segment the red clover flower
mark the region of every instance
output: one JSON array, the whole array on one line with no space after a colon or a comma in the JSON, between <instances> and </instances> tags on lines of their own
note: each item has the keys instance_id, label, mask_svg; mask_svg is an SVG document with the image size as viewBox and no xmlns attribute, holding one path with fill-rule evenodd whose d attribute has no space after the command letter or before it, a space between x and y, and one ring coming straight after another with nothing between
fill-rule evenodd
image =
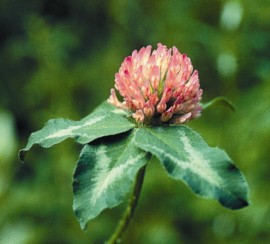
<instances>
[{"instance_id":1,"label":"red clover flower","mask_svg":"<svg viewBox=\"0 0 270 244\"><path fill-rule=\"evenodd\" d=\"M193 71L193 67L190 60L186 54L181 54L176 47L168 49L166 46L159 43L157 49L151 52L152 46L142 47L139 51L133 51L132 55L125 58L118 72L115 76L115 88L111 90L111 94L108 100L109 103L117 107L131 112L133 117L137 122L150 124L163 123L181 124L200 116L202 109L199 103L201 99L203 91L200 87L199 79L197 70ZM118 90L123 99L121 103L116 95L115 89Z\"/></svg>"}]
</instances>

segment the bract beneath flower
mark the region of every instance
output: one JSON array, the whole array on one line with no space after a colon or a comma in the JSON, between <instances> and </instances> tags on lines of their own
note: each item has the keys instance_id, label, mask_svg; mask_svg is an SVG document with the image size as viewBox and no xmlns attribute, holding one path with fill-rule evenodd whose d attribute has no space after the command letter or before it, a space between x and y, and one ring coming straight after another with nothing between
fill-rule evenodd
<instances>
[{"instance_id":1,"label":"bract beneath flower","mask_svg":"<svg viewBox=\"0 0 270 244\"><path fill-rule=\"evenodd\" d=\"M151 45L142 48L138 51L133 51L132 55L125 58L118 72L115 76L115 88L111 89L111 93L108 102L117 107L131 112L133 117L137 122L149 124L166 123L181 124L200 116L202 108L199 103L201 99L203 91L200 87L199 79L197 70L193 71L193 67L190 60L185 54L181 54L176 47L168 49L166 46L159 43L157 49L152 51ZM123 101L119 101L117 97L115 89L120 92L118 93L123 97Z\"/></svg>"}]
</instances>

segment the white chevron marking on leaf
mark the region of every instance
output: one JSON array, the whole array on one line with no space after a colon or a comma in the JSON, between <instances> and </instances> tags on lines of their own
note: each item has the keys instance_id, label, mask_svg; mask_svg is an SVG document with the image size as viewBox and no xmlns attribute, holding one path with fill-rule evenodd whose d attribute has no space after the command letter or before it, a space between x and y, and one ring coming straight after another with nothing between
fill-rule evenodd
<instances>
[{"instance_id":1,"label":"white chevron marking on leaf","mask_svg":"<svg viewBox=\"0 0 270 244\"><path fill-rule=\"evenodd\" d=\"M83 127L88 126L89 126L98 122L105 118L105 116L99 116L101 117L96 117L91 120L88 121L84 124L76 126L69 126L68 128L60 130L46 137L45 139L49 139L62 137L64 136L71 135L75 134L74 131Z\"/></svg>"},{"instance_id":2,"label":"white chevron marking on leaf","mask_svg":"<svg viewBox=\"0 0 270 244\"><path fill-rule=\"evenodd\" d=\"M137 156L133 158L129 158L125 163L115 167L111 169L109 166L110 166L111 160L110 158L106 156L106 147L104 146L100 147L96 154L97 156L97 164L95 168L96 173L93 179L94 184L93 188L91 201L91 205L94 205L101 196L108 188L109 186L115 182L126 172L127 174L126 169L135 164L139 160L145 156L144 152L137 155Z\"/></svg>"},{"instance_id":3,"label":"white chevron marking on leaf","mask_svg":"<svg viewBox=\"0 0 270 244\"><path fill-rule=\"evenodd\" d=\"M113 109L111 112L115 114L124 115L128 115L128 112L124 110L120 109Z\"/></svg>"},{"instance_id":4,"label":"white chevron marking on leaf","mask_svg":"<svg viewBox=\"0 0 270 244\"><path fill-rule=\"evenodd\" d=\"M220 180L222 179L214 172L209 165L209 161L205 159L203 155L194 149L191 144L189 139L185 134L180 132L180 137L182 142L184 146L185 151L187 152L189 161L190 161L190 165L192 165L192 171L197 173L197 174L202 176L203 178L209 182L210 182L215 185L219 185Z\"/></svg>"},{"instance_id":5,"label":"white chevron marking on leaf","mask_svg":"<svg viewBox=\"0 0 270 244\"><path fill-rule=\"evenodd\" d=\"M213 180L217 177L215 174L215 178L212 178L212 172L205 168L203 167L206 167L205 164L200 165L199 162L192 162L194 161L189 162L181 160L169 153L168 153L163 149L155 146L151 146L151 148L158 152L159 155L161 153L164 157L168 158L175 163L181 168L184 169L188 169L200 176L202 178L203 178L210 183L214 185L217 185L217 181L215 180Z\"/></svg>"},{"instance_id":6,"label":"white chevron marking on leaf","mask_svg":"<svg viewBox=\"0 0 270 244\"><path fill-rule=\"evenodd\" d=\"M110 164L111 162L111 158L109 158L106 154L106 146L100 146L96 152L96 162L97 160L94 170L95 174L92 180L94 182L93 187L91 202L92 206L96 201L100 194L100 190L101 186L99 185L102 185L104 181L104 175L106 175L108 173Z\"/></svg>"}]
</instances>

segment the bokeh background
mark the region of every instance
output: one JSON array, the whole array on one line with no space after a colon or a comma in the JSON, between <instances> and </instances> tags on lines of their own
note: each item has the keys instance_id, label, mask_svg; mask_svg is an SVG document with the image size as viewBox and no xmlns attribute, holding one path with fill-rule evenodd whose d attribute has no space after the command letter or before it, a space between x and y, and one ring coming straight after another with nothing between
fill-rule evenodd
<instances>
[{"instance_id":1,"label":"bokeh background","mask_svg":"<svg viewBox=\"0 0 270 244\"><path fill-rule=\"evenodd\" d=\"M112 210L107 210L89 224L87 233L82 231L72 211L72 175L81 147L70 140L47 150L35 146L27 156L25 164L21 164L17 157L18 149L24 147L31 132L38 130L50 119L62 117L77 120L87 115L99 104L107 98L114 83L114 75L118 70L123 59L134 50L149 44L154 47L160 42L170 47L174 45L190 57L195 68L199 70L201 85L204 90L203 102L220 95L227 96L235 105L236 113L225 107L216 107L205 111L200 119L189 123L191 127L198 131L209 144L225 149L245 175L250 187L251 206L237 211L226 210L215 201L198 198L183 184L170 179L157 161L153 160L148 167L143 190L135 216L124 237L124 243L170 244L181 243L270 243L270 50L270 1L237 0L228 1L204 0L200 1L164 0L151 1L143 0L91 0L87 1L77 0L37 0L33 1L1 0L0 6L0 243L103 243L113 231L125 207L125 203Z\"/></svg>"}]
</instances>

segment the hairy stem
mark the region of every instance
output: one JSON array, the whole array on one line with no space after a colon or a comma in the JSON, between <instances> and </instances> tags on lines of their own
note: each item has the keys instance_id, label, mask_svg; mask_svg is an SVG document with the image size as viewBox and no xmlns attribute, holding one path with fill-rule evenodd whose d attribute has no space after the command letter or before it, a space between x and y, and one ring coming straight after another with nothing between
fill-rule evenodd
<instances>
[{"instance_id":1,"label":"hairy stem","mask_svg":"<svg viewBox=\"0 0 270 244\"><path fill-rule=\"evenodd\" d=\"M146 168L146 164L138 171L135 182L132 194L130 198L129 203L125 211L123 216L118 225L115 231L107 243L107 244L111 244L120 243L122 235L127 228L134 214L138 201L141 191L143 183Z\"/></svg>"}]
</instances>

